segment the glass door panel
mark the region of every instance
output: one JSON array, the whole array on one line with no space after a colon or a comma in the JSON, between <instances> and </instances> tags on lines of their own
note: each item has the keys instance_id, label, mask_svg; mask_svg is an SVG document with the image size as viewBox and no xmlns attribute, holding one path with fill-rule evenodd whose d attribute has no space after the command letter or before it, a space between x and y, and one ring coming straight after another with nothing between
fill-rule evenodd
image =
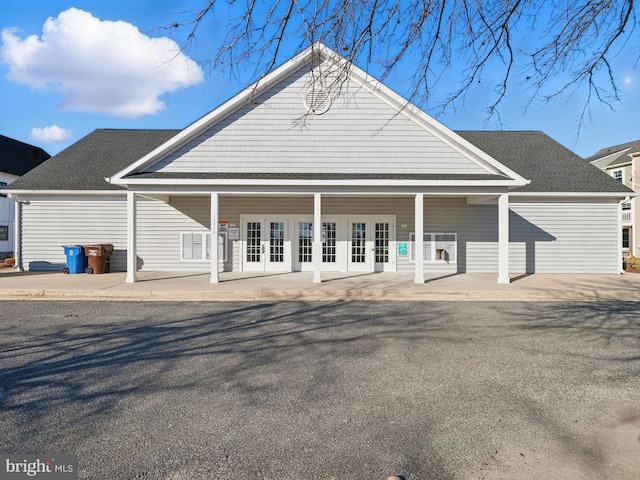
<instances>
[{"instance_id":1,"label":"glass door panel","mask_svg":"<svg viewBox=\"0 0 640 480\"><path fill-rule=\"evenodd\" d=\"M284 250L285 223L283 222L270 222L269 254L269 263L284 263Z\"/></svg>"},{"instance_id":2,"label":"glass door panel","mask_svg":"<svg viewBox=\"0 0 640 480\"><path fill-rule=\"evenodd\" d=\"M247 222L247 262L261 262L261 222Z\"/></svg>"},{"instance_id":3,"label":"glass door panel","mask_svg":"<svg viewBox=\"0 0 640 480\"><path fill-rule=\"evenodd\" d=\"M322 263L336 263L336 222L323 222L322 249Z\"/></svg>"},{"instance_id":4,"label":"glass door panel","mask_svg":"<svg viewBox=\"0 0 640 480\"><path fill-rule=\"evenodd\" d=\"M298 222L298 263L312 263L312 245L313 237L312 222Z\"/></svg>"},{"instance_id":5,"label":"glass door panel","mask_svg":"<svg viewBox=\"0 0 640 480\"><path fill-rule=\"evenodd\" d=\"M351 263L366 263L366 252L365 248L366 244L366 224L363 222L351 223Z\"/></svg>"},{"instance_id":6,"label":"glass door panel","mask_svg":"<svg viewBox=\"0 0 640 480\"><path fill-rule=\"evenodd\" d=\"M349 271L371 271L370 264L370 256L367 251L367 222L351 221L349 225L348 268Z\"/></svg>"},{"instance_id":7,"label":"glass door panel","mask_svg":"<svg viewBox=\"0 0 640 480\"><path fill-rule=\"evenodd\" d=\"M374 245L374 260L375 264L374 271L385 271L390 261L390 243L391 233L390 224L387 222L375 222Z\"/></svg>"}]
</instances>

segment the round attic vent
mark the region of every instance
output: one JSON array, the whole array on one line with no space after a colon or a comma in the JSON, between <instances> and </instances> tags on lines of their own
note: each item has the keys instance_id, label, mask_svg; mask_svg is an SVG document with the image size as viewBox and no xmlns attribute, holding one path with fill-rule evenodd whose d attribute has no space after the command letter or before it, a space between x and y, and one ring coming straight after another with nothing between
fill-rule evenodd
<instances>
[{"instance_id":1,"label":"round attic vent","mask_svg":"<svg viewBox=\"0 0 640 480\"><path fill-rule=\"evenodd\" d=\"M316 88L310 88L307 92L304 98L304 103L309 112L318 115L325 113L330 108L331 102L330 96L328 92L324 90Z\"/></svg>"}]
</instances>

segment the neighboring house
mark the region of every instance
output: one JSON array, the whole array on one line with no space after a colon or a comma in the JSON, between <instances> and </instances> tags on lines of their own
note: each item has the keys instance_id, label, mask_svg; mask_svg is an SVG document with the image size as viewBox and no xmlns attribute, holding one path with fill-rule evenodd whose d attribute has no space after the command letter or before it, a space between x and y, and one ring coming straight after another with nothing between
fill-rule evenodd
<instances>
[{"instance_id":1,"label":"neighboring house","mask_svg":"<svg viewBox=\"0 0 640 480\"><path fill-rule=\"evenodd\" d=\"M620 273L621 255L608 247L618 239L618 204L630 190L542 133L533 131L453 132L353 65L322 45L316 44L183 130L96 130L10 186L22 225L19 265L29 270L59 270L66 264L62 244L113 243L112 270L127 270L126 281L136 282L138 270L210 272L211 283L219 282L219 272L276 272L311 271L314 283L322 281L322 272L411 272L420 284L429 273L494 272L499 283L508 283L512 274L537 273ZM349 73L338 82L333 75L336 66Z\"/></svg>"},{"instance_id":2,"label":"neighboring house","mask_svg":"<svg viewBox=\"0 0 640 480\"><path fill-rule=\"evenodd\" d=\"M640 140L604 148L586 159L592 164L635 192L638 192L637 178L640 172ZM621 239L624 257L640 257L640 229L636 228L636 225L640 226L640 210L637 198L632 196L624 199L620 206L621 230Z\"/></svg>"},{"instance_id":3,"label":"neighboring house","mask_svg":"<svg viewBox=\"0 0 640 480\"><path fill-rule=\"evenodd\" d=\"M0 135L0 189L2 189L49 158L49 154L40 148ZM9 199L0 190L0 236L0 260L13 255L14 245L14 233L15 203Z\"/></svg>"}]
</instances>

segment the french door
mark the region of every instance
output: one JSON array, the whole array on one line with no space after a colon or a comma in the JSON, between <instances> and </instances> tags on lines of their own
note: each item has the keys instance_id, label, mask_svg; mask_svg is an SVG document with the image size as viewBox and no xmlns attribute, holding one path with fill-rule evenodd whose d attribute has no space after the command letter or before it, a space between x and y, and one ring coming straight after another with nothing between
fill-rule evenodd
<instances>
[{"instance_id":1,"label":"french door","mask_svg":"<svg viewBox=\"0 0 640 480\"><path fill-rule=\"evenodd\" d=\"M362 216L332 215L323 218L321 226L321 271L363 272L396 271L395 236L395 216ZM247 271L313 271L313 242L315 226L310 217L290 215L264 217L251 215L241 218L243 229L242 270Z\"/></svg>"},{"instance_id":2,"label":"french door","mask_svg":"<svg viewBox=\"0 0 640 480\"><path fill-rule=\"evenodd\" d=\"M394 250L395 240L394 223L381 218L371 218L349 219L347 227L349 236L348 247L348 271L378 272L387 271L395 271L395 254Z\"/></svg>"},{"instance_id":3,"label":"french door","mask_svg":"<svg viewBox=\"0 0 640 480\"><path fill-rule=\"evenodd\" d=\"M244 240L245 245L243 249L243 270L248 271L290 271L291 260L288 230L288 223L286 219L276 218L252 218L243 220Z\"/></svg>"},{"instance_id":4,"label":"french door","mask_svg":"<svg viewBox=\"0 0 640 480\"><path fill-rule=\"evenodd\" d=\"M329 219L322 222L322 229L321 233L322 245L321 253L322 257L321 264L322 271L339 271L343 269L340 265L340 256L338 252L338 238L339 222ZM297 228L297 249L295 253L296 257L294 262L295 270L304 271L309 271L313 270L313 223L309 220L302 220L298 219L296 222Z\"/></svg>"}]
</instances>

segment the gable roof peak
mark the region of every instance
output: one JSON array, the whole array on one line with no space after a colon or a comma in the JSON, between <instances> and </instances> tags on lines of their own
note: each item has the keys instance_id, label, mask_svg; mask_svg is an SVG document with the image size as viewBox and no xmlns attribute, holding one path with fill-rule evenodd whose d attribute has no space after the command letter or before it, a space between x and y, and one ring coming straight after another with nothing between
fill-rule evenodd
<instances>
[{"instance_id":1,"label":"gable roof peak","mask_svg":"<svg viewBox=\"0 0 640 480\"><path fill-rule=\"evenodd\" d=\"M271 71L224 103L194 122L179 133L132 164L107 179L115 185L125 185L129 182L124 177L147 170L213 126L223 121L238 110L250 104L256 104L258 97L288 78L311 66L308 73L312 82L318 79L326 81L326 85L319 85L322 89L331 91L335 89L340 93L345 82L352 82L357 85L359 91L369 93L388 106L463 156L480 165L492 173L506 176L519 185L524 185L529 182L520 175L478 148L426 113L415 105L321 42L314 42L304 50L283 64ZM323 60L315 63L316 58ZM328 65L325 71L323 65ZM321 69L315 71L316 66Z\"/></svg>"}]
</instances>

